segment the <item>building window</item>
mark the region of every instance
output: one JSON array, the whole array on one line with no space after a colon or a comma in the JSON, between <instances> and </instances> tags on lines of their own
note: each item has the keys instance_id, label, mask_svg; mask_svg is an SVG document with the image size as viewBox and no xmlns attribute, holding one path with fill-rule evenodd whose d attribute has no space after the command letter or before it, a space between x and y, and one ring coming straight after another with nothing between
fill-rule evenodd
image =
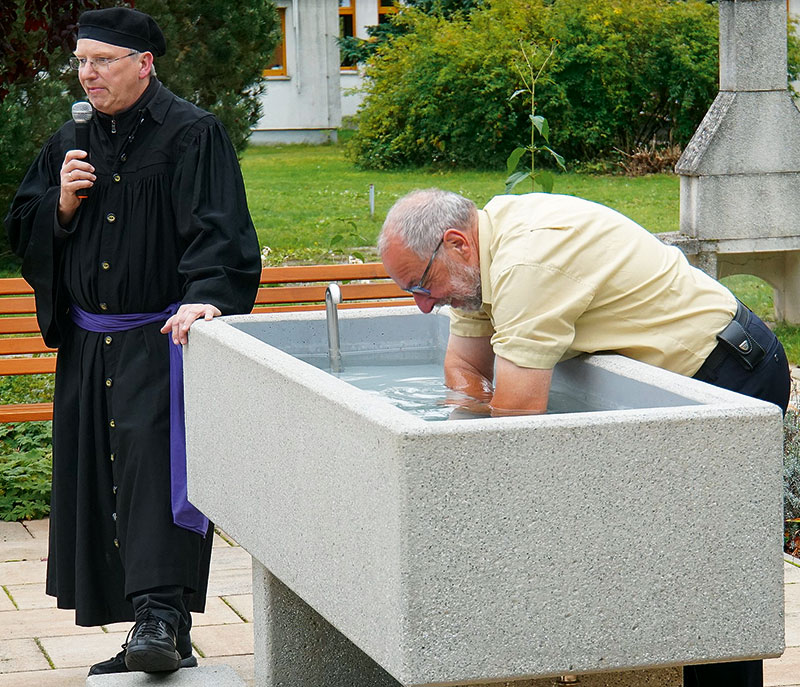
<instances>
[{"instance_id":1,"label":"building window","mask_svg":"<svg viewBox=\"0 0 800 687\"><path fill-rule=\"evenodd\" d=\"M278 8L280 30L281 32L281 38L273 53L271 60L263 73L264 77L277 76L287 76L286 59L286 8Z\"/></svg>"},{"instance_id":2,"label":"building window","mask_svg":"<svg viewBox=\"0 0 800 687\"><path fill-rule=\"evenodd\" d=\"M390 15L397 13L397 8L395 4L395 0L379 0L378 9L378 23L381 24L388 22Z\"/></svg>"},{"instance_id":3,"label":"building window","mask_svg":"<svg viewBox=\"0 0 800 687\"><path fill-rule=\"evenodd\" d=\"M355 11L355 6L356 0L339 0L339 23L340 31L339 33L340 39L354 38L356 36ZM341 69L354 70L358 67L356 63L353 59L343 59L341 63Z\"/></svg>"}]
</instances>

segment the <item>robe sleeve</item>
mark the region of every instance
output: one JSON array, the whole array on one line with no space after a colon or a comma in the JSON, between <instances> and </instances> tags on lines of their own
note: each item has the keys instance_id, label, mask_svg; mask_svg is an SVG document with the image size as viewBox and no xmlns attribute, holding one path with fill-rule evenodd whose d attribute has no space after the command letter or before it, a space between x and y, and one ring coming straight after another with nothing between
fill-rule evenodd
<instances>
[{"instance_id":1,"label":"robe sleeve","mask_svg":"<svg viewBox=\"0 0 800 687\"><path fill-rule=\"evenodd\" d=\"M224 314L249 313L253 306L260 278L261 263L258 239L248 210L243 179L234 149L221 123L209 115L196 123L187 133L180 147L185 149L179 158L173 185L173 202L177 230L186 247L179 262L179 272L184 280L183 303L212 303Z\"/></svg>"},{"instance_id":2,"label":"robe sleeve","mask_svg":"<svg viewBox=\"0 0 800 687\"><path fill-rule=\"evenodd\" d=\"M10 206L5 222L11 247L15 254L23 259L22 275L35 291L37 320L45 342L52 347L57 347L60 342L57 321L65 308L59 301L60 290L59 257L60 240L55 236L58 230L57 209L60 194L59 179L60 162L57 158L61 152L58 145L59 135L55 134L44 146L26 174Z\"/></svg>"}]
</instances>

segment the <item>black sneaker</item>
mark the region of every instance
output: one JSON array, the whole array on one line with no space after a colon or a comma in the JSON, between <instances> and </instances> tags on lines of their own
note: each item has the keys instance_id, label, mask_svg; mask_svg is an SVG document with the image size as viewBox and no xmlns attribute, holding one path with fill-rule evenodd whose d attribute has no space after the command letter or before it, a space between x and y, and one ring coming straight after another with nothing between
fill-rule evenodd
<instances>
[{"instance_id":1,"label":"black sneaker","mask_svg":"<svg viewBox=\"0 0 800 687\"><path fill-rule=\"evenodd\" d=\"M125 648L111 659L92 665L89 671L88 675L108 674L130 672L125 662ZM186 656L181 658L180 663L180 668L186 668L197 667L198 662L195 656L191 652Z\"/></svg>"},{"instance_id":2,"label":"black sneaker","mask_svg":"<svg viewBox=\"0 0 800 687\"><path fill-rule=\"evenodd\" d=\"M123 645L123 650L112 658L98 663L91 666L88 675L110 674L114 673L129 672L125 664L125 649Z\"/></svg>"},{"instance_id":3,"label":"black sneaker","mask_svg":"<svg viewBox=\"0 0 800 687\"><path fill-rule=\"evenodd\" d=\"M167 622L151 613L146 613L142 618L136 621L125 649L125 664L129 671L158 672L174 671L181 667L181 657L176 648L176 639L175 632Z\"/></svg>"}]
</instances>

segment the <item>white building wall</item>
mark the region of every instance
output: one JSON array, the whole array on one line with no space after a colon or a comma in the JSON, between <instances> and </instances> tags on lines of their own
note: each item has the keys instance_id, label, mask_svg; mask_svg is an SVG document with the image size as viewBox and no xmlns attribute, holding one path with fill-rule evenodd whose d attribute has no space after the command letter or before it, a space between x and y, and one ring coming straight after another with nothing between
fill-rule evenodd
<instances>
[{"instance_id":1,"label":"white building wall","mask_svg":"<svg viewBox=\"0 0 800 687\"><path fill-rule=\"evenodd\" d=\"M262 98L262 116L254 128L250 141L255 144L290 142L322 142L335 138L337 129L341 126L342 104L340 89L339 49L336 41L339 31L338 3L334 0L278 0L277 6L285 8L286 46L286 76L268 77L266 93Z\"/></svg>"}]
</instances>

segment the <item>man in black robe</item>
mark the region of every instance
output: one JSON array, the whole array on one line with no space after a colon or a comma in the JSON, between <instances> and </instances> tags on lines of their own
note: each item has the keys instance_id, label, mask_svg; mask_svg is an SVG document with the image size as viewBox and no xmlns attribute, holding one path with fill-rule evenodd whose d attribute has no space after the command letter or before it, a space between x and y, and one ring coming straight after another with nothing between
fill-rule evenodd
<instances>
[{"instance_id":1,"label":"man in black robe","mask_svg":"<svg viewBox=\"0 0 800 687\"><path fill-rule=\"evenodd\" d=\"M23 259L23 275L35 289L39 324L46 343L58 348L53 429L54 456L47 589L61 608L75 608L78 625L89 626L136 620L127 642L117 656L92 666L90 674L143 670L152 672L196 665L190 643L191 611L204 611L213 529L201 513L192 527L175 525L170 470L170 345L186 342L188 329L196 318L251 311L261 272L259 249L235 152L219 120L169 92L155 77L152 57L165 54L164 36L151 16L122 7L85 12L80 18L74 64L92 107L90 157L75 148L75 126L70 120L46 143L20 186L5 222L12 246ZM118 326L119 315L128 315L134 322ZM89 189L88 199L80 200L75 191Z\"/></svg>"}]
</instances>

